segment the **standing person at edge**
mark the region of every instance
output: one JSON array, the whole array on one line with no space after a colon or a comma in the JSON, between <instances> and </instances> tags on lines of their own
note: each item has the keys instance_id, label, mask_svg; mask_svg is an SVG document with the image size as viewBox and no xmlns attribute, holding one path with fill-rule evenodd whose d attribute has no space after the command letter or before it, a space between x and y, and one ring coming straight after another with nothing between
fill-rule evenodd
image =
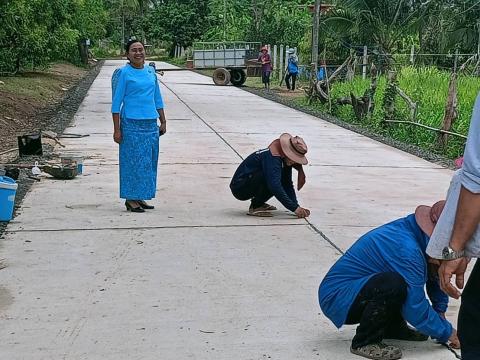
<instances>
[{"instance_id":1,"label":"standing person at edge","mask_svg":"<svg viewBox=\"0 0 480 360\"><path fill-rule=\"evenodd\" d=\"M264 45L261 49L261 53L258 59L259 63L260 61L262 65L262 83L263 83L266 90L270 90L270 77L272 69L271 61L271 57L268 53L268 48Z\"/></svg>"},{"instance_id":2,"label":"standing person at edge","mask_svg":"<svg viewBox=\"0 0 480 360\"><path fill-rule=\"evenodd\" d=\"M307 147L302 138L285 133L270 144L268 148L257 151L247 157L239 166L234 175L230 184L230 188L235 198L243 201L251 199L248 215L264 217L272 216L271 212L277 208L266 203L273 195L289 210L293 212L300 218L304 218L310 216L310 211L299 206L297 200L292 180L292 167L298 171L297 189L301 189L305 183L305 175L302 166L308 163L306 157Z\"/></svg>"},{"instance_id":3,"label":"standing person at edge","mask_svg":"<svg viewBox=\"0 0 480 360\"><path fill-rule=\"evenodd\" d=\"M427 251L430 256L441 260L439 275L441 287L450 296L457 299L461 296L461 303L458 321L458 335L461 342L462 360L480 360L480 333L478 329L480 322L480 264L478 259L462 294L451 283L451 279L455 274L457 288L462 289L464 285L464 275L471 257L480 258L480 252L480 102L480 92L474 106L464 157L462 168L454 174L449 189L445 208L432 235Z\"/></svg>"},{"instance_id":4,"label":"standing person at edge","mask_svg":"<svg viewBox=\"0 0 480 360\"><path fill-rule=\"evenodd\" d=\"M291 47L288 51L289 55L288 59L287 72L285 79L286 85L288 90L296 91L295 90L295 88L297 76L299 71L298 64L298 57L295 52L296 51L292 48Z\"/></svg>"},{"instance_id":5,"label":"standing person at edge","mask_svg":"<svg viewBox=\"0 0 480 360\"><path fill-rule=\"evenodd\" d=\"M145 51L144 46L140 41L130 40L126 45L126 55L129 61L125 66L115 71L112 77L112 105L111 109L114 126L114 141L119 144L120 190L120 197L125 199L125 205L128 211L137 212L155 208L144 201L155 197L159 148L159 135L166 133L166 118L163 110L164 106L154 68L145 65ZM160 128L157 123L157 117L160 121Z\"/></svg>"}]
</instances>

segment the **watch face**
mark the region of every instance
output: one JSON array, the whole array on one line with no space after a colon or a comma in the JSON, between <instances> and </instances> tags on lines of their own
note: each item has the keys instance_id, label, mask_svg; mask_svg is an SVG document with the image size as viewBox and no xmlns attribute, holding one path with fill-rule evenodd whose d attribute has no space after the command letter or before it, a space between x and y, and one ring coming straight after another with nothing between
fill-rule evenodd
<instances>
[{"instance_id":1,"label":"watch face","mask_svg":"<svg viewBox=\"0 0 480 360\"><path fill-rule=\"evenodd\" d=\"M444 247L442 251L442 255L444 259L445 259L449 258L450 254L450 249L448 247Z\"/></svg>"}]
</instances>

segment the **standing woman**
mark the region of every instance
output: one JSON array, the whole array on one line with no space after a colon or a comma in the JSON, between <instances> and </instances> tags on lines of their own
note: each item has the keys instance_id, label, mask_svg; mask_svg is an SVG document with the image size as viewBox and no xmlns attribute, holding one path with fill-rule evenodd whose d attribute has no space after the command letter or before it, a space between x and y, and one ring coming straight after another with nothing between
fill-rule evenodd
<instances>
[{"instance_id":1,"label":"standing woman","mask_svg":"<svg viewBox=\"0 0 480 360\"><path fill-rule=\"evenodd\" d=\"M158 159L159 151L159 135L163 135L166 131L166 120L163 108L163 103L156 74L154 68L150 66L145 66L145 51L144 46L140 41L130 40L126 46L126 55L129 61L125 66L115 71L112 77L112 114L114 126L113 140L119 144L120 190L120 197L126 200L125 205L128 211L137 212L155 208L144 201L155 197ZM158 117L160 121L160 127L157 123Z\"/></svg>"},{"instance_id":2,"label":"standing woman","mask_svg":"<svg viewBox=\"0 0 480 360\"><path fill-rule=\"evenodd\" d=\"M261 53L258 59L259 63L260 61L262 65L262 81L266 90L270 90L270 77L272 69L271 61L271 57L268 53L268 49L266 45L261 48Z\"/></svg>"}]
</instances>

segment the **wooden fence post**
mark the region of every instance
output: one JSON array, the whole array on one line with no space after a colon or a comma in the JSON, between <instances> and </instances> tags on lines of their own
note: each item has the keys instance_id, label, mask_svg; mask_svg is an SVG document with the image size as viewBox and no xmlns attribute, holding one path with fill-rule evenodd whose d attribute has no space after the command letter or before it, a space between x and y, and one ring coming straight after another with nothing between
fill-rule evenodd
<instances>
[{"instance_id":1,"label":"wooden fence post","mask_svg":"<svg viewBox=\"0 0 480 360\"><path fill-rule=\"evenodd\" d=\"M385 120L393 120L395 112L395 108L396 86L396 72L392 71L388 71L387 78L387 85L385 91L383 104L384 106Z\"/></svg>"},{"instance_id":2,"label":"wooden fence post","mask_svg":"<svg viewBox=\"0 0 480 360\"><path fill-rule=\"evenodd\" d=\"M458 117L457 108L457 73L453 72L450 78L449 88L442 127L442 130L446 131L450 131L454 121ZM440 133L438 139L439 143L442 147L446 147L448 144L448 133Z\"/></svg>"},{"instance_id":3,"label":"wooden fence post","mask_svg":"<svg viewBox=\"0 0 480 360\"><path fill-rule=\"evenodd\" d=\"M365 79L366 79L367 69L368 55L368 51L367 46L364 46L363 51L362 71L362 78Z\"/></svg>"},{"instance_id":4,"label":"wooden fence post","mask_svg":"<svg viewBox=\"0 0 480 360\"><path fill-rule=\"evenodd\" d=\"M278 77L278 69L277 64L278 66L277 59L277 45L274 45L273 50L273 61L274 75L275 73Z\"/></svg>"},{"instance_id":5,"label":"wooden fence post","mask_svg":"<svg viewBox=\"0 0 480 360\"><path fill-rule=\"evenodd\" d=\"M279 77L280 79L283 73L284 65L284 45L280 45L279 53L280 57L279 70Z\"/></svg>"}]
</instances>

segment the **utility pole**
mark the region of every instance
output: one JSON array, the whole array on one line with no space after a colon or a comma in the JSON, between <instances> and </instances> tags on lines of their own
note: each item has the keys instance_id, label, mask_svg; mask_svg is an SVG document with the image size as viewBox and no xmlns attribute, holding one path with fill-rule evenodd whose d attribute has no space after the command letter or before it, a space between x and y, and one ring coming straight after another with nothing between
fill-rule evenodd
<instances>
[{"instance_id":1,"label":"utility pole","mask_svg":"<svg viewBox=\"0 0 480 360\"><path fill-rule=\"evenodd\" d=\"M312 84L316 78L318 70L318 48L319 30L320 16L321 4L321 0L315 0L314 15L313 21L312 42L311 66L312 73L311 76Z\"/></svg>"}]
</instances>

